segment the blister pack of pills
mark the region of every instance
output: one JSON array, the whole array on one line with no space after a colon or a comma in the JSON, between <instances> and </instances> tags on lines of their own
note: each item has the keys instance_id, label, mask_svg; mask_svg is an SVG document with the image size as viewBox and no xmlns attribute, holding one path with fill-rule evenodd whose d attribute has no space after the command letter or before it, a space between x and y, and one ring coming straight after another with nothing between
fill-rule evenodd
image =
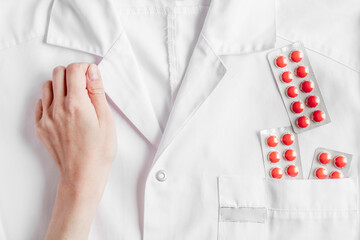
<instances>
[{"instance_id":1,"label":"blister pack of pills","mask_svg":"<svg viewBox=\"0 0 360 240\"><path fill-rule=\"evenodd\" d=\"M282 179L283 178L292 179L296 179L303 178L303 173L301 163L299 147L297 135L292 129L291 127L282 127L278 128L263 130L260 133L261 143L263 155L265 171L265 175L270 178Z\"/></svg>"},{"instance_id":2,"label":"blister pack of pills","mask_svg":"<svg viewBox=\"0 0 360 240\"><path fill-rule=\"evenodd\" d=\"M323 179L338 179L345 178L349 177L350 173L350 168L352 157L352 155L347 153L337 151L324 148L317 148L314 154L313 161L310 173L308 178Z\"/></svg>"},{"instance_id":3,"label":"blister pack of pills","mask_svg":"<svg viewBox=\"0 0 360 240\"><path fill-rule=\"evenodd\" d=\"M295 43L275 50L268 54L268 59L277 85L286 108L293 129L296 133L300 133L326 124L331 122L330 118L313 71L308 58L305 48L299 41Z\"/></svg>"}]
</instances>

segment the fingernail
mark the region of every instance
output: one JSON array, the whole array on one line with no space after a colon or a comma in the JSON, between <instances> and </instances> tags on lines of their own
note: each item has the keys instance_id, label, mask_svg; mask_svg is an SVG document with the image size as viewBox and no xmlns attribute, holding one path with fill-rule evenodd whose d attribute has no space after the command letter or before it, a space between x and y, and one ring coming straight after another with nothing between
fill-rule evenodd
<instances>
[{"instance_id":1,"label":"fingernail","mask_svg":"<svg viewBox=\"0 0 360 240\"><path fill-rule=\"evenodd\" d=\"M88 69L88 77L90 81L94 81L99 80L98 69L96 64L91 64Z\"/></svg>"}]
</instances>

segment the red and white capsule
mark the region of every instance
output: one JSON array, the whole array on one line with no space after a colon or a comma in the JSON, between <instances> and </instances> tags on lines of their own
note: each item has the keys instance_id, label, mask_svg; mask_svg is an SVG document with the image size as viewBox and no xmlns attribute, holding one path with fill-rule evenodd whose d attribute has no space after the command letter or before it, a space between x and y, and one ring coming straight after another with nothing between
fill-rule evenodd
<instances>
[{"instance_id":1,"label":"red and white capsule","mask_svg":"<svg viewBox=\"0 0 360 240\"><path fill-rule=\"evenodd\" d=\"M332 158L330 153L325 152L321 152L318 156L318 160L321 164L326 165L330 163Z\"/></svg>"},{"instance_id":2,"label":"red and white capsule","mask_svg":"<svg viewBox=\"0 0 360 240\"><path fill-rule=\"evenodd\" d=\"M294 161L296 159L297 155L296 151L293 149L287 149L284 153L284 158L288 161Z\"/></svg>"},{"instance_id":3,"label":"red and white capsule","mask_svg":"<svg viewBox=\"0 0 360 240\"><path fill-rule=\"evenodd\" d=\"M334 164L337 168L341 168L340 169L345 167L347 164L347 160L345 156L339 155L341 156L337 156L334 160Z\"/></svg>"},{"instance_id":4,"label":"red and white capsule","mask_svg":"<svg viewBox=\"0 0 360 240\"><path fill-rule=\"evenodd\" d=\"M296 125L300 128L307 128L309 126L310 122L309 118L305 116L303 116L299 117L296 121Z\"/></svg>"},{"instance_id":5,"label":"red and white capsule","mask_svg":"<svg viewBox=\"0 0 360 240\"><path fill-rule=\"evenodd\" d=\"M273 151L268 154L268 159L271 163L275 163L279 162L281 157L280 153L276 151Z\"/></svg>"},{"instance_id":6,"label":"red and white capsule","mask_svg":"<svg viewBox=\"0 0 360 240\"><path fill-rule=\"evenodd\" d=\"M268 137L266 141L268 146L271 147L276 147L278 145L279 141L280 140L276 137L278 136L272 135Z\"/></svg>"},{"instance_id":7,"label":"red and white capsule","mask_svg":"<svg viewBox=\"0 0 360 240\"><path fill-rule=\"evenodd\" d=\"M296 51L292 51L290 55L290 59L294 62L298 63L298 62L302 61L303 57L303 52L298 50L294 50Z\"/></svg>"},{"instance_id":8,"label":"red and white capsule","mask_svg":"<svg viewBox=\"0 0 360 240\"><path fill-rule=\"evenodd\" d=\"M299 78L304 78L308 75L309 71L309 69L305 66L300 66L296 68L295 73Z\"/></svg>"},{"instance_id":9,"label":"red and white capsule","mask_svg":"<svg viewBox=\"0 0 360 240\"><path fill-rule=\"evenodd\" d=\"M313 121L318 123L321 122L325 120L325 116L326 116L324 112L320 110L318 110L314 111L311 115L312 122Z\"/></svg>"},{"instance_id":10,"label":"red and white capsule","mask_svg":"<svg viewBox=\"0 0 360 240\"><path fill-rule=\"evenodd\" d=\"M312 92L313 88L314 90L314 83L312 81L307 80L303 81L300 85L300 90L305 93L308 93Z\"/></svg>"},{"instance_id":11,"label":"red and white capsule","mask_svg":"<svg viewBox=\"0 0 360 240\"><path fill-rule=\"evenodd\" d=\"M293 78L293 74L289 71L286 71L282 73L280 78L284 83L288 83L292 82Z\"/></svg>"},{"instance_id":12,"label":"red and white capsule","mask_svg":"<svg viewBox=\"0 0 360 240\"><path fill-rule=\"evenodd\" d=\"M333 171L332 173L331 171L330 178L333 179L340 179L344 178L343 173L339 171Z\"/></svg>"},{"instance_id":13,"label":"red and white capsule","mask_svg":"<svg viewBox=\"0 0 360 240\"><path fill-rule=\"evenodd\" d=\"M316 178L321 179L326 179L328 176L328 172L326 168L320 167L321 168L317 168L315 171L315 173L314 173Z\"/></svg>"},{"instance_id":14,"label":"red and white capsule","mask_svg":"<svg viewBox=\"0 0 360 240\"><path fill-rule=\"evenodd\" d=\"M283 135L281 139L282 143L285 145L289 146L293 144L295 140L295 136L294 135L290 133L287 133Z\"/></svg>"},{"instance_id":15,"label":"red and white capsule","mask_svg":"<svg viewBox=\"0 0 360 240\"><path fill-rule=\"evenodd\" d=\"M273 178L277 179L281 179L283 175L283 170L279 167L273 167L275 168L271 168L270 171L270 176Z\"/></svg>"},{"instance_id":16,"label":"red and white capsule","mask_svg":"<svg viewBox=\"0 0 360 240\"><path fill-rule=\"evenodd\" d=\"M291 87L287 87L286 90L286 95L291 98L294 98L298 96L299 95L299 91L297 87L295 86L289 86Z\"/></svg>"},{"instance_id":17,"label":"red and white capsule","mask_svg":"<svg viewBox=\"0 0 360 240\"><path fill-rule=\"evenodd\" d=\"M294 113L298 113L296 114L303 112L304 110L304 104L300 101L296 101L292 103L291 106L291 111Z\"/></svg>"},{"instance_id":18,"label":"red and white capsule","mask_svg":"<svg viewBox=\"0 0 360 240\"><path fill-rule=\"evenodd\" d=\"M276 58L275 61L275 65L278 67L282 68L286 67L288 63L288 59L284 56L280 56Z\"/></svg>"},{"instance_id":19,"label":"red and white capsule","mask_svg":"<svg viewBox=\"0 0 360 240\"><path fill-rule=\"evenodd\" d=\"M286 169L286 174L291 177L295 177L299 174L299 170L297 166L295 165L289 165Z\"/></svg>"},{"instance_id":20,"label":"red and white capsule","mask_svg":"<svg viewBox=\"0 0 360 240\"><path fill-rule=\"evenodd\" d=\"M306 98L305 102L308 107L313 108L317 107L319 105L320 101L319 97L312 95L314 96L310 96Z\"/></svg>"}]
</instances>

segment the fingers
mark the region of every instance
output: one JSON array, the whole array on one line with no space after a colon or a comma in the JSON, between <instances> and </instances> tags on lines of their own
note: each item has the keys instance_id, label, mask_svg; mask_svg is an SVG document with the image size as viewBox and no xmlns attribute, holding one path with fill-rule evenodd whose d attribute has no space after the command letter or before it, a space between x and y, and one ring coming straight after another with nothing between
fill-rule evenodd
<instances>
[{"instance_id":1,"label":"fingers","mask_svg":"<svg viewBox=\"0 0 360 240\"><path fill-rule=\"evenodd\" d=\"M74 96L85 95L86 91L86 72L89 65L90 64L84 63L73 63L68 66L66 70L66 82L67 96L73 97Z\"/></svg>"},{"instance_id":2,"label":"fingers","mask_svg":"<svg viewBox=\"0 0 360 240\"><path fill-rule=\"evenodd\" d=\"M47 81L43 84L42 89L42 108L44 112L48 112L51 105L53 101L53 94L52 81Z\"/></svg>"},{"instance_id":3,"label":"fingers","mask_svg":"<svg viewBox=\"0 0 360 240\"><path fill-rule=\"evenodd\" d=\"M66 95L66 82L65 77L66 71L65 67L61 66L57 66L53 71L53 80L54 94L54 98L56 102L60 103L64 102L64 99Z\"/></svg>"},{"instance_id":4,"label":"fingers","mask_svg":"<svg viewBox=\"0 0 360 240\"><path fill-rule=\"evenodd\" d=\"M43 112L42 99L38 99L36 103L35 110L35 116L34 114L35 119L35 123L39 122L42 117Z\"/></svg>"},{"instance_id":5,"label":"fingers","mask_svg":"<svg viewBox=\"0 0 360 240\"><path fill-rule=\"evenodd\" d=\"M106 98L105 92L101 75L98 68L96 64L92 64L88 67L86 77L87 75L87 84L86 89L87 87L89 97L94 107L98 117L100 123L105 120L108 116L109 110Z\"/></svg>"},{"instance_id":6,"label":"fingers","mask_svg":"<svg viewBox=\"0 0 360 240\"><path fill-rule=\"evenodd\" d=\"M91 100L92 105L93 105L100 123L105 122L109 119L109 113L111 113L107 102L102 79L99 71L97 65L93 64L90 65L86 63L76 63L70 64L67 68L60 66L56 67L53 72L53 82L48 81L43 84L42 96L42 100L37 103L35 114L36 120L40 120L43 114L50 114L50 108L53 103L54 107L52 109L62 108L64 105L60 104L65 102L65 98L70 98L85 97ZM37 105L41 104L41 108Z\"/></svg>"}]
</instances>

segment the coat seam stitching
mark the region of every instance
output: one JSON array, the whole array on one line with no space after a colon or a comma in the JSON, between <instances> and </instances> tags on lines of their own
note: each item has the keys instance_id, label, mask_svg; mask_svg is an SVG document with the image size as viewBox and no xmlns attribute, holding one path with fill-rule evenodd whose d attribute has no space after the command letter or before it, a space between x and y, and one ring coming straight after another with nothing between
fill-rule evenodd
<instances>
[{"instance_id":1,"label":"coat seam stitching","mask_svg":"<svg viewBox=\"0 0 360 240\"><path fill-rule=\"evenodd\" d=\"M175 13L174 8L170 8L168 12L167 19L167 42L169 69L169 77L170 93L171 101L173 104L174 98L174 94L176 86L177 69L176 68L176 45L175 41L176 21L176 17Z\"/></svg>"},{"instance_id":2,"label":"coat seam stitching","mask_svg":"<svg viewBox=\"0 0 360 240\"><path fill-rule=\"evenodd\" d=\"M45 36L45 34L34 34L33 36L31 33L29 37L25 37L17 40L18 39L7 40L9 41L3 40L5 41L0 41L0 51L3 50L9 49L17 46L28 42L35 39L40 38Z\"/></svg>"}]
</instances>

